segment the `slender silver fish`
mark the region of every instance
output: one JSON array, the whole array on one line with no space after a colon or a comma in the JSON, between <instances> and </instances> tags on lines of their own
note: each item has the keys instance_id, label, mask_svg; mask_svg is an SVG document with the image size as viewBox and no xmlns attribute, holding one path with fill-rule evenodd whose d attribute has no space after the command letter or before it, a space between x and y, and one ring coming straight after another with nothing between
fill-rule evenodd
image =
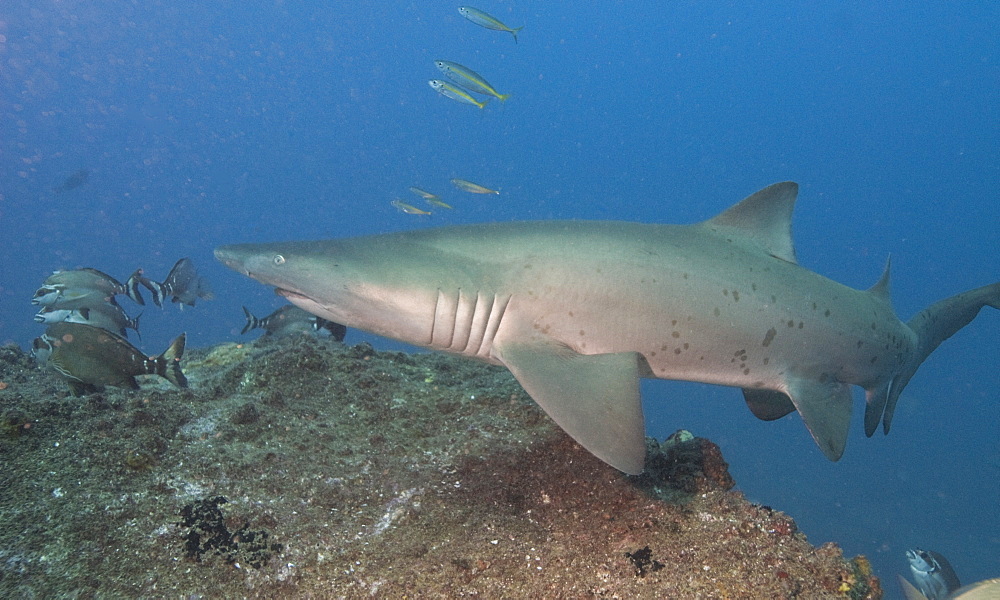
<instances>
[{"instance_id":1,"label":"slender silver fish","mask_svg":"<svg viewBox=\"0 0 1000 600\"><path fill-rule=\"evenodd\" d=\"M474 105L481 109L485 107L488 101L487 99L481 102L477 100L464 90L460 89L455 86L441 80L434 80L428 82L431 88L438 92L442 96L464 103Z\"/></svg>"},{"instance_id":2,"label":"slender silver fish","mask_svg":"<svg viewBox=\"0 0 1000 600\"><path fill-rule=\"evenodd\" d=\"M475 24L488 29L498 31L507 32L511 33L517 44L517 33L523 29L523 27L511 28L506 25L491 15L485 12L470 6L462 6L457 9L463 17Z\"/></svg>"},{"instance_id":3,"label":"slender silver fish","mask_svg":"<svg viewBox=\"0 0 1000 600\"><path fill-rule=\"evenodd\" d=\"M510 94L500 94L487 80L477 73L469 68L454 62L441 60L436 60L435 65L441 72L455 83L470 91L495 97L502 101L506 101L510 96Z\"/></svg>"},{"instance_id":4,"label":"slender silver fish","mask_svg":"<svg viewBox=\"0 0 1000 600\"><path fill-rule=\"evenodd\" d=\"M454 178L449 181L457 188L470 193L483 194L495 194L497 195L501 192L480 185L467 180L456 178Z\"/></svg>"}]
</instances>

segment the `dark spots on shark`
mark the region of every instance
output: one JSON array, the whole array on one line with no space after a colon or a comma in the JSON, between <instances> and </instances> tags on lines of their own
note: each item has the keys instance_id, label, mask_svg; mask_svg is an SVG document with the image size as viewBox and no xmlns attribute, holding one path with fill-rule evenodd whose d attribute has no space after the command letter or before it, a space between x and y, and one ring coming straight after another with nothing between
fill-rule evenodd
<instances>
[{"instance_id":1,"label":"dark spots on shark","mask_svg":"<svg viewBox=\"0 0 1000 600\"><path fill-rule=\"evenodd\" d=\"M682 277L686 280L687 279L689 279L689 274L687 273L683 273Z\"/></svg>"},{"instance_id":2,"label":"dark spots on shark","mask_svg":"<svg viewBox=\"0 0 1000 600\"><path fill-rule=\"evenodd\" d=\"M831 315L831 311L828 309L826 309L824 315L826 317L830 317Z\"/></svg>"},{"instance_id":3,"label":"dark spots on shark","mask_svg":"<svg viewBox=\"0 0 1000 600\"><path fill-rule=\"evenodd\" d=\"M739 292L736 290L735 289L732 293L734 301L734 302L738 302L739 300Z\"/></svg>"},{"instance_id":4,"label":"dark spots on shark","mask_svg":"<svg viewBox=\"0 0 1000 600\"><path fill-rule=\"evenodd\" d=\"M729 295L729 290L727 289L723 289L723 295L728 297Z\"/></svg>"},{"instance_id":5,"label":"dark spots on shark","mask_svg":"<svg viewBox=\"0 0 1000 600\"><path fill-rule=\"evenodd\" d=\"M793 328L795 327L795 323L794 320L789 320L788 322L787 320L787 325L789 328Z\"/></svg>"},{"instance_id":6,"label":"dark spots on shark","mask_svg":"<svg viewBox=\"0 0 1000 600\"><path fill-rule=\"evenodd\" d=\"M674 354L677 355L681 354L681 349L679 348L675 348L674 350Z\"/></svg>"},{"instance_id":7,"label":"dark spots on shark","mask_svg":"<svg viewBox=\"0 0 1000 600\"><path fill-rule=\"evenodd\" d=\"M864 342L862 342L864 341L859 339L856 343L856 347L859 349L863 346Z\"/></svg>"},{"instance_id":8,"label":"dark spots on shark","mask_svg":"<svg viewBox=\"0 0 1000 600\"><path fill-rule=\"evenodd\" d=\"M666 351L668 348L669 347L665 344L663 344L660 349L662 351Z\"/></svg>"},{"instance_id":9,"label":"dark spots on shark","mask_svg":"<svg viewBox=\"0 0 1000 600\"><path fill-rule=\"evenodd\" d=\"M688 350L689 349L689 345L688 343L684 343L682 347L683 347L684 350Z\"/></svg>"},{"instance_id":10,"label":"dark spots on shark","mask_svg":"<svg viewBox=\"0 0 1000 600\"><path fill-rule=\"evenodd\" d=\"M876 356L872 356L870 360L870 364L874 365L876 363L878 359L877 354Z\"/></svg>"},{"instance_id":11,"label":"dark spots on shark","mask_svg":"<svg viewBox=\"0 0 1000 600\"><path fill-rule=\"evenodd\" d=\"M762 363L763 361L763 365L768 365L770 360L769 357L764 357Z\"/></svg>"},{"instance_id":12,"label":"dark spots on shark","mask_svg":"<svg viewBox=\"0 0 1000 600\"><path fill-rule=\"evenodd\" d=\"M574 317L574 312L572 311L568 311L568 316L570 317Z\"/></svg>"},{"instance_id":13,"label":"dark spots on shark","mask_svg":"<svg viewBox=\"0 0 1000 600\"><path fill-rule=\"evenodd\" d=\"M772 304L776 304L777 303L777 299L776 295L771 295L770 299Z\"/></svg>"},{"instance_id":14,"label":"dark spots on shark","mask_svg":"<svg viewBox=\"0 0 1000 600\"><path fill-rule=\"evenodd\" d=\"M673 331L671 334L672 337L676 339L677 338L679 338L681 334L680 333L679 331Z\"/></svg>"},{"instance_id":15,"label":"dark spots on shark","mask_svg":"<svg viewBox=\"0 0 1000 600\"><path fill-rule=\"evenodd\" d=\"M714 314L714 316L719 317L721 314L721 312L719 308L717 307L715 307L713 312Z\"/></svg>"},{"instance_id":16,"label":"dark spots on shark","mask_svg":"<svg viewBox=\"0 0 1000 600\"><path fill-rule=\"evenodd\" d=\"M757 286L755 283L751 283L751 287L752 291L756 292L757 290Z\"/></svg>"},{"instance_id":17,"label":"dark spots on shark","mask_svg":"<svg viewBox=\"0 0 1000 600\"><path fill-rule=\"evenodd\" d=\"M584 336L585 334L585 330L582 329L578 331L580 336Z\"/></svg>"},{"instance_id":18,"label":"dark spots on shark","mask_svg":"<svg viewBox=\"0 0 1000 600\"><path fill-rule=\"evenodd\" d=\"M672 326L676 326L678 322L675 318L671 323Z\"/></svg>"},{"instance_id":19,"label":"dark spots on shark","mask_svg":"<svg viewBox=\"0 0 1000 600\"><path fill-rule=\"evenodd\" d=\"M750 369L748 368L744 368L743 373L745 375L749 375L750 371Z\"/></svg>"},{"instance_id":20,"label":"dark spots on shark","mask_svg":"<svg viewBox=\"0 0 1000 600\"><path fill-rule=\"evenodd\" d=\"M776 335L777 330L773 327L766 332L762 345L764 347L768 347L771 343Z\"/></svg>"},{"instance_id":21,"label":"dark spots on shark","mask_svg":"<svg viewBox=\"0 0 1000 600\"><path fill-rule=\"evenodd\" d=\"M800 321L799 321L798 325L798 329L803 329L804 327L804 322Z\"/></svg>"},{"instance_id":22,"label":"dark spots on shark","mask_svg":"<svg viewBox=\"0 0 1000 600\"><path fill-rule=\"evenodd\" d=\"M818 306L816 302L813 302L812 305L812 310L814 311L818 310Z\"/></svg>"}]
</instances>

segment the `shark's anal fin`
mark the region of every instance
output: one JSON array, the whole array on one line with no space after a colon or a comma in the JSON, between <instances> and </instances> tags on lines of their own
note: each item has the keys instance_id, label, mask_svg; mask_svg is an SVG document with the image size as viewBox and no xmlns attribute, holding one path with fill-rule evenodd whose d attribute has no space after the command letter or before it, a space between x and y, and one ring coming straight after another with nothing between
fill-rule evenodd
<instances>
[{"instance_id":1,"label":"shark's anal fin","mask_svg":"<svg viewBox=\"0 0 1000 600\"><path fill-rule=\"evenodd\" d=\"M536 338L530 341L507 341L494 345L494 353L514 375L528 393L558 425L586 449L605 462L628 474L639 474L644 470L645 447L645 432L639 385L639 354L634 352L596 355L582 355L555 341Z\"/></svg>"},{"instance_id":2,"label":"shark's anal fin","mask_svg":"<svg viewBox=\"0 0 1000 600\"><path fill-rule=\"evenodd\" d=\"M744 388L743 392L745 400L752 413L759 419L767 421L777 420L794 411L795 407L790 398L782 392L767 390Z\"/></svg>"},{"instance_id":3,"label":"shark's anal fin","mask_svg":"<svg viewBox=\"0 0 1000 600\"><path fill-rule=\"evenodd\" d=\"M791 379L787 382L788 388L787 392L818 446L827 458L834 462L840 459L846 445L850 423L852 403L852 397L849 386L830 377L826 376L815 379L800 377Z\"/></svg>"}]
</instances>

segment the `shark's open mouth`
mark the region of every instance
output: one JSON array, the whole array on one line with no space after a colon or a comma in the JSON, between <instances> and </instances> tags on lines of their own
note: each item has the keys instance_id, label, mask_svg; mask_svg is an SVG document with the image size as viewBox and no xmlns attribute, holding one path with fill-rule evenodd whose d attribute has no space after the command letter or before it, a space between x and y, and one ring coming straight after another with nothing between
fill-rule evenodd
<instances>
[{"instance_id":1,"label":"shark's open mouth","mask_svg":"<svg viewBox=\"0 0 1000 600\"><path fill-rule=\"evenodd\" d=\"M295 298L308 299L308 297L293 291L282 288L275 288L275 293L280 296L290 299Z\"/></svg>"}]
</instances>

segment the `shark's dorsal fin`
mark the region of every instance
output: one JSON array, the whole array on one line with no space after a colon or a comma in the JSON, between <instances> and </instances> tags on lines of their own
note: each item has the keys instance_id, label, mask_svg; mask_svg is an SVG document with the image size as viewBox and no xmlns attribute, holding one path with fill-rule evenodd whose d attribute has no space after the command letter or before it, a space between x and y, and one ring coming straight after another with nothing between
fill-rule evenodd
<instances>
[{"instance_id":1,"label":"shark's dorsal fin","mask_svg":"<svg viewBox=\"0 0 1000 600\"><path fill-rule=\"evenodd\" d=\"M793 242L791 235L791 218L798 190L798 184L791 182L781 182L769 186L753 194L711 219L701 224L710 229L751 240L768 253L776 257L792 263L796 262Z\"/></svg>"},{"instance_id":2,"label":"shark's dorsal fin","mask_svg":"<svg viewBox=\"0 0 1000 600\"><path fill-rule=\"evenodd\" d=\"M890 282L891 256L887 260L884 270L880 278L868 291L872 295L884 301L891 306L891 286Z\"/></svg>"}]
</instances>

